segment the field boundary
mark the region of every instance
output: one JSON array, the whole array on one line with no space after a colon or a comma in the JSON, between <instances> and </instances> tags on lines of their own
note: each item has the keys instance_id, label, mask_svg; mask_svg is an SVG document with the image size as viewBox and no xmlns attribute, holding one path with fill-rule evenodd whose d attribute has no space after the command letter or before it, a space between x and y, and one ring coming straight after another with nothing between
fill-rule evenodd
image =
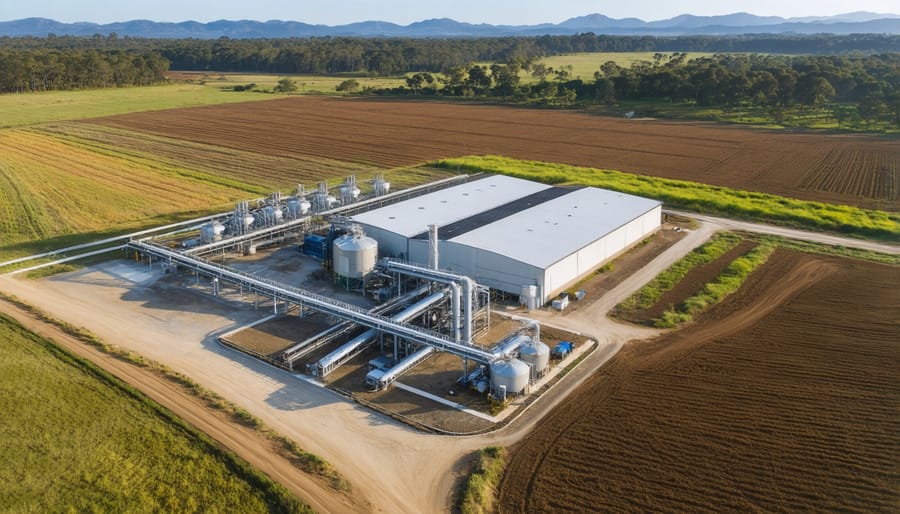
<instances>
[{"instance_id":1,"label":"field boundary","mask_svg":"<svg viewBox=\"0 0 900 514\"><path fill-rule=\"evenodd\" d=\"M123 349L107 343L88 330L57 319L40 309L0 291L0 300L22 312L34 317L36 321L45 323L100 352L134 367L144 369L148 372L180 388L185 393L201 401L209 408L228 416L233 422L252 430L276 445L277 452L290 461L297 469L314 476L324 479L335 492L351 492L351 485L324 459L301 449L290 439L279 434L253 415L184 375L173 370L164 364L147 359L133 351Z\"/></svg>"},{"instance_id":2,"label":"field boundary","mask_svg":"<svg viewBox=\"0 0 900 514\"><path fill-rule=\"evenodd\" d=\"M276 482L224 445L198 428L190 424L168 408L146 395L136 387L126 382L85 357L76 354L50 338L32 331L17 319L0 311L0 321L6 321L17 330L32 335L35 343L44 347L51 356L79 369L109 387L124 394L132 400L146 407L168 424L203 446L208 453L224 460L227 468L254 487L258 488L266 499L278 506L281 512L313 512L309 505L297 498L293 497L283 485ZM7 302L18 307L20 306L4 297Z\"/></svg>"},{"instance_id":3,"label":"field boundary","mask_svg":"<svg viewBox=\"0 0 900 514\"><path fill-rule=\"evenodd\" d=\"M496 173L551 184L580 185L592 186L655 199L662 201L669 207L701 213L709 213L750 220L759 220L776 224L860 237L893 241L900 240L900 214L848 206L788 198L766 193L752 192L682 180L654 177L611 170L516 159L499 156L472 156L435 161L431 165L439 168Z\"/></svg>"}]
</instances>

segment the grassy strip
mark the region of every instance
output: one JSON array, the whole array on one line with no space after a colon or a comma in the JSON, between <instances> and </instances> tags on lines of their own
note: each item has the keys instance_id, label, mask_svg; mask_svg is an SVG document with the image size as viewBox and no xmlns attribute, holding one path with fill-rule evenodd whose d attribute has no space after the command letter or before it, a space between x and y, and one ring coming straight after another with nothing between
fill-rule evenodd
<instances>
[{"instance_id":1,"label":"grassy strip","mask_svg":"<svg viewBox=\"0 0 900 514\"><path fill-rule=\"evenodd\" d=\"M138 353L109 344L88 330L54 318L44 311L1 291L0 298L35 316L37 319L55 326L64 332L112 356L135 365L149 369L163 377L182 386L189 392L205 401L208 406L222 411L230 415L232 419L244 425L255 429L277 444L279 451L300 469L311 474L319 475L327 480L336 491L351 491L351 486L330 463L316 455L301 449L294 441L278 433L261 420L242 408L228 401L216 393L205 388L185 375L173 370L164 364L145 358Z\"/></svg>"},{"instance_id":2,"label":"grassy strip","mask_svg":"<svg viewBox=\"0 0 900 514\"><path fill-rule=\"evenodd\" d=\"M642 288L621 303L618 308L625 310L637 310L649 308L656 303L661 296L675 287L692 269L714 261L722 255L738 245L742 241L742 237L733 233L717 233L707 242L696 248L670 267L658 275Z\"/></svg>"},{"instance_id":3,"label":"grassy strip","mask_svg":"<svg viewBox=\"0 0 900 514\"><path fill-rule=\"evenodd\" d=\"M498 484L505 465L505 452L502 447L493 446L482 449L478 453L478 460L473 471L465 482L461 496L460 511L464 514L484 514L494 512L495 508L494 504Z\"/></svg>"},{"instance_id":4,"label":"grassy strip","mask_svg":"<svg viewBox=\"0 0 900 514\"><path fill-rule=\"evenodd\" d=\"M788 249L802 252L863 260L885 264L894 265L900 265L900 255L895 255L867 250L841 246L834 246L805 241L784 238L780 236L761 234L753 234L752 238L757 241L764 243L771 244Z\"/></svg>"},{"instance_id":5,"label":"grassy strip","mask_svg":"<svg viewBox=\"0 0 900 514\"><path fill-rule=\"evenodd\" d=\"M793 199L769 194L745 191L687 181L645 176L616 171L506 158L497 156L475 156L441 160L432 165L448 169L497 173L553 184L578 184L603 188L660 200L670 207L737 218L762 221L820 231L829 231L855 236L895 241L900 239L900 214L818 202Z\"/></svg>"},{"instance_id":6,"label":"grassy strip","mask_svg":"<svg viewBox=\"0 0 900 514\"><path fill-rule=\"evenodd\" d=\"M9 369L5 385L14 387L23 379L32 384L52 383L52 387L37 387L36 391L15 393L39 402L24 410L13 408L4 414L11 416L9 428L14 432L19 423L34 424L33 415L41 417L37 424L51 433L27 432L17 443L44 453L21 459L13 468L13 476L26 470L19 483L3 491L14 505L73 511L90 506L95 510L126 510L138 507L192 511L208 493L202 487L223 488L213 491L224 503L213 508L221 508L232 502L243 503L251 499L231 489L230 481L210 464L216 462L260 494L271 512L300 513L312 512L309 506L296 499L284 488L144 394L90 362L31 332L11 318L0 314L0 328L10 344L32 342L63 366L43 361L41 377L30 376L27 370L38 364L39 354L32 354L27 346L8 348L20 369ZM161 476L167 466L177 466L202 475L192 475L190 479L216 481L191 490L182 479ZM74 434L67 440L50 443L52 432L76 429L56 424L89 425L101 435L90 433ZM152 441L144 441L130 451L115 438L152 436ZM53 470L45 476L32 476L48 465L48 454L66 461L49 463ZM35 496L35 492L45 485L55 487L51 493ZM126 415L128 426L123 428L117 419L108 419L109 414L118 419ZM82 493L63 492L73 485L80 486ZM48 419L41 410L49 407L53 412ZM190 465L178 463L178 459L190 459ZM98 460L94 452L104 454L104 459ZM73 373L73 368L84 374Z\"/></svg>"},{"instance_id":7,"label":"grassy strip","mask_svg":"<svg viewBox=\"0 0 900 514\"><path fill-rule=\"evenodd\" d=\"M757 268L766 262L777 246L770 244L759 244L744 255L735 259L715 280L707 284L700 292L684 301L681 305L667 309L654 323L657 328L672 328L683 323L691 321L694 315L703 311L719 303L726 297L739 289L750 274Z\"/></svg>"}]
</instances>

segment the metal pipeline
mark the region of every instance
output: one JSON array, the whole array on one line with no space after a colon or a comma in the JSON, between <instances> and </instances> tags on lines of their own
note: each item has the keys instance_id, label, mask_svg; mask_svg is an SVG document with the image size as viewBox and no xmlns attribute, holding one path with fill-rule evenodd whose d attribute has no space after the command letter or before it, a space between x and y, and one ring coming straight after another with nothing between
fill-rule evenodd
<instances>
[{"instance_id":1,"label":"metal pipeline","mask_svg":"<svg viewBox=\"0 0 900 514\"><path fill-rule=\"evenodd\" d=\"M286 363L291 364L299 358L306 354L308 349L320 340L327 338L333 338L353 328L355 324L349 321L345 321L324 330L286 349L282 353L282 358ZM401 296L395 297L382 304L371 309L367 312L374 314L383 314L392 310L403 304L412 301L428 291L429 286L423 286Z\"/></svg>"},{"instance_id":2,"label":"metal pipeline","mask_svg":"<svg viewBox=\"0 0 900 514\"><path fill-rule=\"evenodd\" d=\"M430 269L385 259L383 263L388 270L415 277L450 284L456 283L463 285L463 343L472 345L473 325L473 302L476 285L474 281L465 275L459 275L442 271Z\"/></svg>"},{"instance_id":3,"label":"metal pipeline","mask_svg":"<svg viewBox=\"0 0 900 514\"><path fill-rule=\"evenodd\" d=\"M379 331L375 329L370 329L353 338L322 358L316 363L317 375L321 377L327 376L330 372L362 346L377 336ZM446 290L432 294L390 317L392 321L403 323L426 310L446 297Z\"/></svg>"}]
</instances>

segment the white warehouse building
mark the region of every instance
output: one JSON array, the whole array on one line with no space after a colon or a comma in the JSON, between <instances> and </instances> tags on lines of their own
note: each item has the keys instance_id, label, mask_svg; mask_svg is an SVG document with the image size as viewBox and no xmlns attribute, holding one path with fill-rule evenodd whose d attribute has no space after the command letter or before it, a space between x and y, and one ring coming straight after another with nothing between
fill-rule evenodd
<instances>
[{"instance_id":1,"label":"white warehouse building","mask_svg":"<svg viewBox=\"0 0 900 514\"><path fill-rule=\"evenodd\" d=\"M352 220L363 227L367 235L379 241L379 255L426 265L429 255L428 225L438 225L440 268L469 276L480 284L516 295L523 293L523 287L536 286L539 302L545 303L606 262L658 230L661 222L661 202L598 188L555 187L502 175L493 175L355 215Z\"/></svg>"}]
</instances>

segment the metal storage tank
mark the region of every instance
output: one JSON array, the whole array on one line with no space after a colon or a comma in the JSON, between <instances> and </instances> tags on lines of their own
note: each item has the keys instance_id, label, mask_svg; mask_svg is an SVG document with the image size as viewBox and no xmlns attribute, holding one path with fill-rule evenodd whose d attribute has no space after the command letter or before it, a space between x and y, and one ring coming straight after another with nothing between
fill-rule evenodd
<instances>
[{"instance_id":1,"label":"metal storage tank","mask_svg":"<svg viewBox=\"0 0 900 514\"><path fill-rule=\"evenodd\" d=\"M532 366L538 375L542 373L548 366L550 357L550 348L542 342L533 340L531 344L523 345L519 348L520 358L523 362Z\"/></svg>"},{"instance_id":2,"label":"metal storage tank","mask_svg":"<svg viewBox=\"0 0 900 514\"><path fill-rule=\"evenodd\" d=\"M212 222L201 225L201 232L200 239L202 244L206 244L218 241L220 241L225 231L225 226L217 221L212 221Z\"/></svg>"},{"instance_id":3,"label":"metal storage tank","mask_svg":"<svg viewBox=\"0 0 900 514\"><path fill-rule=\"evenodd\" d=\"M373 188L375 196L382 196L388 194L390 190L390 182L386 180L383 175L379 174L374 178L373 183Z\"/></svg>"},{"instance_id":4,"label":"metal storage tank","mask_svg":"<svg viewBox=\"0 0 900 514\"><path fill-rule=\"evenodd\" d=\"M507 392L511 394L519 394L524 390L528 383L530 375L530 367L525 363L518 359L510 359L496 362L490 365L491 375L491 383L492 389L496 390L503 386L505 386Z\"/></svg>"},{"instance_id":5,"label":"metal storage tank","mask_svg":"<svg viewBox=\"0 0 900 514\"><path fill-rule=\"evenodd\" d=\"M335 273L339 276L352 279L361 279L375 268L377 262L378 244L376 240L366 236L361 232L343 235L333 241L333 260Z\"/></svg>"},{"instance_id":6,"label":"metal storage tank","mask_svg":"<svg viewBox=\"0 0 900 514\"><path fill-rule=\"evenodd\" d=\"M524 305L526 309L531 310L537 309L539 307L538 288L536 285L526 285L522 287L522 292L520 296L520 303Z\"/></svg>"},{"instance_id":7,"label":"metal storage tank","mask_svg":"<svg viewBox=\"0 0 900 514\"><path fill-rule=\"evenodd\" d=\"M286 215L292 219L297 219L304 216L309 212L311 205L305 198L289 197L286 203Z\"/></svg>"}]
</instances>

